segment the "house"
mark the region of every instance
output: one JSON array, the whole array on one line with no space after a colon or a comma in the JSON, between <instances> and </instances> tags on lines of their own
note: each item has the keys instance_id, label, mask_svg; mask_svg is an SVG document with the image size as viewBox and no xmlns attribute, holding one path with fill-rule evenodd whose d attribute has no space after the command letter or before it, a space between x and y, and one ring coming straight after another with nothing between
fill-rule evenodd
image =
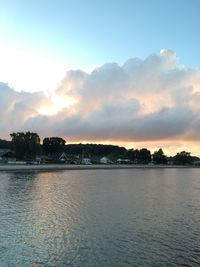
<instances>
[{"instance_id":1,"label":"house","mask_svg":"<svg viewBox=\"0 0 200 267\"><path fill-rule=\"evenodd\" d=\"M82 164L87 165L91 165L92 163L90 159L88 158L83 158L81 162Z\"/></svg>"},{"instance_id":2,"label":"house","mask_svg":"<svg viewBox=\"0 0 200 267\"><path fill-rule=\"evenodd\" d=\"M59 162L66 162L68 159L65 153L66 152L57 152L47 155L42 155L36 156L35 161L39 162L38 163L38 164L43 163Z\"/></svg>"},{"instance_id":3,"label":"house","mask_svg":"<svg viewBox=\"0 0 200 267\"><path fill-rule=\"evenodd\" d=\"M68 160L67 156L66 156L65 152L54 152L56 153L52 153L50 157L53 161L57 161L64 162Z\"/></svg>"},{"instance_id":4,"label":"house","mask_svg":"<svg viewBox=\"0 0 200 267\"><path fill-rule=\"evenodd\" d=\"M104 157L100 158L100 163L103 164L108 164L109 163L109 159L107 157Z\"/></svg>"},{"instance_id":5,"label":"house","mask_svg":"<svg viewBox=\"0 0 200 267\"><path fill-rule=\"evenodd\" d=\"M118 163L116 164L129 164L132 162L128 159L124 159L119 158L119 160L118 158L116 162Z\"/></svg>"},{"instance_id":6,"label":"house","mask_svg":"<svg viewBox=\"0 0 200 267\"><path fill-rule=\"evenodd\" d=\"M14 158L14 153L9 149L0 149L0 161L4 161L13 160Z\"/></svg>"},{"instance_id":7,"label":"house","mask_svg":"<svg viewBox=\"0 0 200 267\"><path fill-rule=\"evenodd\" d=\"M113 164L113 160L112 162L108 157L103 156L105 157L100 158L99 162L102 164Z\"/></svg>"},{"instance_id":8,"label":"house","mask_svg":"<svg viewBox=\"0 0 200 267\"><path fill-rule=\"evenodd\" d=\"M43 164L52 160L51 159L49 156L43 155L39 155L41 156L36 156L35 161L39 163L37 164Z\"/></svg>"}]
</instances>

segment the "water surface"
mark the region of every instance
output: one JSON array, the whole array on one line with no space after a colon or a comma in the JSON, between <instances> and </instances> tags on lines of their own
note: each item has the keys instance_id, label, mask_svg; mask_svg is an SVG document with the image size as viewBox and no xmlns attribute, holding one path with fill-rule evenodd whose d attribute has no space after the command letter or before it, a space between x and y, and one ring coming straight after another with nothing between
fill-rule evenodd
<instances>
[{"instance_id":1,"label":"water surface","mask_svg":"<svg viewBox=\"0 0 200 267\"><path fill-rule=\"evenodd\" d=\"M200 266L200 169L132 169L130 170L91 170L48 172L0 172L0 266L4 267L55 266L85 267L150 266L156 267L169 266Z\"/></svg>"}]
</instances>

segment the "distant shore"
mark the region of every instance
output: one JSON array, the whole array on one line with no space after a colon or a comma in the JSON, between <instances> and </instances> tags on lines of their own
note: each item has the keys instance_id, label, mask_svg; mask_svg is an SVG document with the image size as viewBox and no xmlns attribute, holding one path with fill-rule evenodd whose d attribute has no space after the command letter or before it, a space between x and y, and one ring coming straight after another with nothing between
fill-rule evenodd
<instances>
[{"instance_id":1,"label":"distant shore","mask_svg":"<svg viewBox=\"0 0 200 267\"><path fill-rule=\"evenodd\" d=\"M4 165L0 165L0 171L38 171L45 171L66 170L78 170L99 169L127 169L146 168L150 169L157 168L199 168L199 166L186 166L166 165L132 165L134 164L126 165L122 165L118 164L112 165L103 165L98 164L88 165L80 165L60 164L50 164L30 165L10 165L6 164Z\"/></svg>"}]
</instances>

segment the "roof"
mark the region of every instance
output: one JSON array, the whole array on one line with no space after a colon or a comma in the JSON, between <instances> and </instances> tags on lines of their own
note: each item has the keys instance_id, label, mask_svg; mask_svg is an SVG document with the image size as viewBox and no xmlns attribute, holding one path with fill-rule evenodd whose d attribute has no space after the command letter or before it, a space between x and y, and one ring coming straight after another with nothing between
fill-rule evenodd
<instances>
[{"instance_id":1,"label":"roof","mask_svg":"<svg viewBox=\"0 0 200 267\"><path fill-rule=\"evenodd\" d=\"M105 156L100 159L102 160L106 159L107 161L109 158Z\"/></svg>"},{"instance_id":2,"label":"roof","mask_svg":"<svg viewBox=\"0 0 200 267\"><path fill-rule=\"evenodd\" d=\"M57 153L52 153L51 156L51 158L55 160L59 160L64 157L66 160L67 157L65 153L66 152L55 152Z\"/></svg>"},{"instance_id":3,"label":"roof","mask_svg":"<svg viewBox=\"0 0 200 267\"><path fill-rule=\"evenodd\" d=\"M10 149L0 149L0 157L1 157L7 154L8 153L12 152L11 151Z\"/></svg>"}]
</instances>

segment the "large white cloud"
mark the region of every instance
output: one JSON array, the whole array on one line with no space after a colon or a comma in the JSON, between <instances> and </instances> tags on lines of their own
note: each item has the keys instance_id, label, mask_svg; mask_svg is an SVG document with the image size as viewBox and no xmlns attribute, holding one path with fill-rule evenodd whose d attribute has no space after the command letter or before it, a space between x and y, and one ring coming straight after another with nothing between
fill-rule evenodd
<instances>
[{"instance_id":1,"label":"large white cloud","mask_svg":"<svg viewBox=\"0 0 200 267\"><path fill-rule=\"evenodd\" d=\"M200 70L190 68L180 64L175 52L171 50L163 50L158 54L151 55L144 60L136 58L130 59L121 67L115 63L108 63L95 69L91 73L87 73L82 70L68 71L53 96L47 96L40 92L38 93L17 92L1 82L0 87L0 126L1 134L5 135L12 131L23 130L30 130L37 131L41 136L50 135L57 135L65 137L71 141L120 141L132 142L136 141L185 140L200 140L199 130L200 128ZM56 111L49 115L39 114L46 109L46 113L52 110Z\"/></svg>"}]
</instances>

